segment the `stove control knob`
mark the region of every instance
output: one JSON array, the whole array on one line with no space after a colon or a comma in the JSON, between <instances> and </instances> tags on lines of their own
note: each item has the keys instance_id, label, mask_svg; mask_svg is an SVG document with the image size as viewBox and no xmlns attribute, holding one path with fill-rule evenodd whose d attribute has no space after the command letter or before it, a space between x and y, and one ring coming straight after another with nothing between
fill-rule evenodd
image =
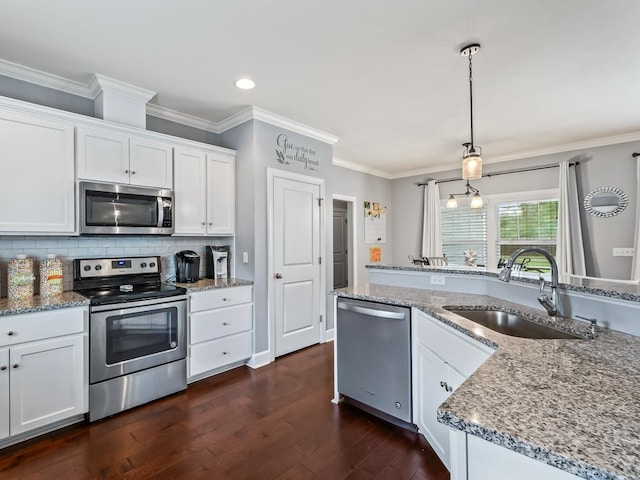
<instances>
[{"instance_id":1,"label":"stove control knob","mask_svg":"<svg viewBox=\"0 0 640 480\"><path fill-rule=\"evenodd\" d=\"M91 270L91 266L87 265L86 264L83 268L84 271L88 271Z\"/></svg>"},{"instance_id":2,"label":"stove control knob","mask_svg":"<svg viewBox=\"0 0 640 480\"><path fill-rule=\"evenodd\" d=\"M149 265L150 268L154 268L156 265L156 263L155 262L151 262Z\"/></svg>"},{"instance_id":3,"label":"stove control knob","mask_svg":"<svg viewBox=\"0 0 640 480\"><path fill-rule=\"evenodd\" d=\"M142 267L140 268L144 268L148 266L147 265L145 262L142 262L140 266Z\"/></svg>"},{"instance_id":4,"label":"stove control knob","mask_svg":"<svg viewBox=\"0 0 640 480\"><path fill-rule=\"evenodd\" d=\"M102 269L102 266L100 265L96 265L95 268L96 271L98 271Z\"/></svg>"}]
</instances>

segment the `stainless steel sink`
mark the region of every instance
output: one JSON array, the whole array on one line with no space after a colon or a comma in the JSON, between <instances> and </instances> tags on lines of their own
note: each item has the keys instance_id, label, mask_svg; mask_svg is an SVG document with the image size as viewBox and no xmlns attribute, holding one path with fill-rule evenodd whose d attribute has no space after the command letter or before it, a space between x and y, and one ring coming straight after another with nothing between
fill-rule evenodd
<instances>
[{"instance_id":1,"label":"stainless steel sink","mask_svg":"<svg viewBox=\"0 0 640 480\"><path fill-rule=\"evenodd\" d=\"M444 307L449 311L495 331L504 334L517 337L535 339L584 339L583 337L559 330L552 327L540 324L515 314L500 311L488 310L469 310L451 309Z\"/></svg>"}]
</instances>

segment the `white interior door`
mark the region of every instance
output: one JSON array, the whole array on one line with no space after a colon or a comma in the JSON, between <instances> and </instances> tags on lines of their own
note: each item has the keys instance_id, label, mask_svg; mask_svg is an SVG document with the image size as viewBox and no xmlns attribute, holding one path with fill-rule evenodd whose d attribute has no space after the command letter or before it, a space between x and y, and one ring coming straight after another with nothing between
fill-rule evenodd
<instances>
[{"instance_id":1,"label":"white interior door","mask_svg":"<svg viewBox=\"0 0 640 480\"><path fill-rule=\"evenodd\" d=\"M273 220L272 234L273 270L273 296L275 332L275 357L321 342L320 327L321 257L321 185L315 177L308 180L273 176L272 216Z\"/></svg>"}]
</instances>

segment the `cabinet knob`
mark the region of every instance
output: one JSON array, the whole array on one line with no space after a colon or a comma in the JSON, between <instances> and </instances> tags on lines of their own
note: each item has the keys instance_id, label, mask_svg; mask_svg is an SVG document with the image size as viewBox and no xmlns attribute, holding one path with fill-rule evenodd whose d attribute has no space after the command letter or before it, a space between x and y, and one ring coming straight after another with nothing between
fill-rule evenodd
<instances>
[{"instance_id":1,"label":"cabinet knob","mask_svg":"<svg viewBox=\"0 0 640 480\"><path fill-rule=\"evenodd\" d=\"M133 175L137 174L136 173L136 171L132 170L131 173Z\"/></svg>"},{"instance_id":2,"label":"cabinet knob","mask_svg":"<svg viewBox=\"0 0 640 480\"><path fill-rule=\"evenodd\" d=\"M7 370L7 366L3 365L4 366L0 366L0 371L4 371Z\"/></svg>"},{"instance_id":3,"label":"cabinet knob","mask_svg":"<svg viewBox=\"0 0 640 480\"><path fill-rule=\"evenodd\" d=\"M130 172L128 169L124 171L124 173L129 174Z\"/></svg>"},{"instance_id":4,"label":"cabinet knob","mask_svg":"<svg viewBox=\"0 0 640 480\"><path fill-rule=\"evenodd\" d=\"M275 273L275 275L274 275L276 279L282 279L283 277L281 273Z\"/></svg>"},{"instance_id":5,"label":"cabinet knob","mask_svg":"<svg viewBox=\"0 0 640 480\"><path fill-rule=\"evenodd\" d=\"M230 352L223 351L222 354L224 355L228 355L229 353Z\"/></svg>"},{"instance_id":6,"label":"cabinet knob","mask_svg":"<svg viewBox=\"0 0 640 480\"><path fill-rule=\"evenodd\" d=\"M212 222L209 222L208 225L211 226L212 224Z\"/></svg>"},{"instance_id":7,"label":"cabinet knob","mask_svg":"<svg viewBox=\"0 0 640 480\"><path fill-rule=\"evenodd\" d=\"M204 222L202 222L203 227L206 223Z\"/></svg>"},{"instance_id":8,"label":"cabinet knob","mask_svg":"<svg viewBox=\"0 0 640 480\"><path fill-rule=\"evenodd\" d=\"M15 363L17 364L13 364L13 368L15 369L19 368L19 364Z\"/></svg>"},{"instance_id":9,"label":"cabinet knob","mask_svg":"<svg viewBox=\"0 0 640 480\"><path fill-rule=\"evenodd\" d=\"M225 302L229 301L229 299L225 297L224 297L221 299Z\"/></svg>"},{"instance_id":10,"label":"cabinet knob","mask_svg":"<svg viewBox=\"0 0 640 480\"><path fill-rule=\"evenodd\" d=\"M227 322L223 322L223 326L227 326L230 324Z\"/></svg>"},{"instance_id":11,"label":"cabinet knob","mask_svg":"<svg viewBox=\"0 0 640 480\"><path fill-rule=\"evenodd\" d=\"M12 336L16 333L14 331L10 331L6 334L8 334L8 336Z\"/></svg>"}]
</instances>

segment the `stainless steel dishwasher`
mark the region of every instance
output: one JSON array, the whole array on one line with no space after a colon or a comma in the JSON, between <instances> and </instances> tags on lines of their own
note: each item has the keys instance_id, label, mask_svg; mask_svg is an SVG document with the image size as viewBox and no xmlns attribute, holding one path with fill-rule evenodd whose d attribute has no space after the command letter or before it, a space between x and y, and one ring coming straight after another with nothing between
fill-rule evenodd
<instances>
[{"instance_id":1,"label":"stainless steel dishwasher","mask_svg":"<svg viewBox=\"0 0 640 480\"><path fill-rule=\"evenodd\" d=\"M340 298L337 302L336 342L338 391L354 404L376 415L406 428L412 428L411 381L410 312L409 308L372 302Z\"/></svg>"}]
</instances>

